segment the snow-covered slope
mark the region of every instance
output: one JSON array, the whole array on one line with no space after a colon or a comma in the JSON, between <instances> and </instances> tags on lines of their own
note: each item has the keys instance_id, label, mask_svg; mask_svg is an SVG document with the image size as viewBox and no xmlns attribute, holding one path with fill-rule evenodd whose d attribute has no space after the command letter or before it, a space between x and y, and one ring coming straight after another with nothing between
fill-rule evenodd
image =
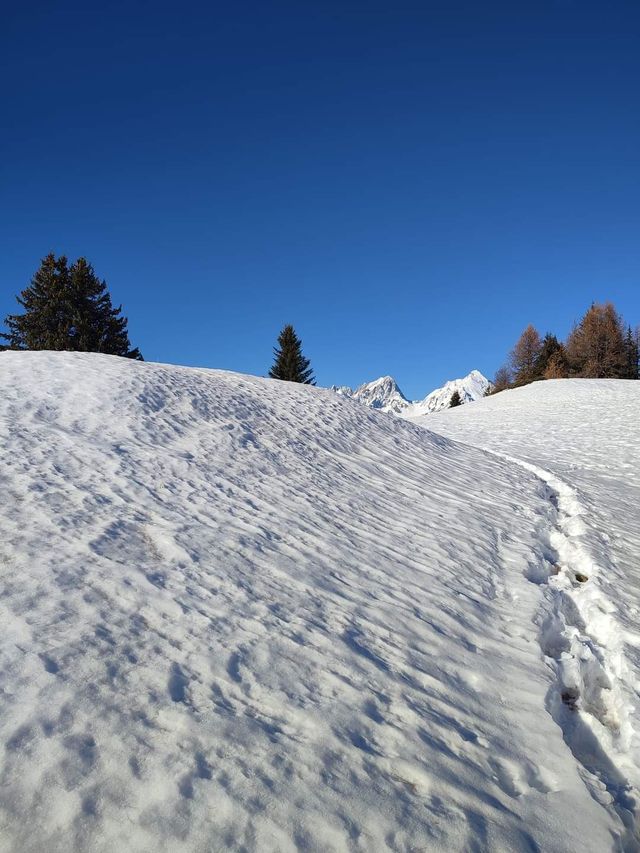
<instances>
[{"instance_id":1,"label":"snow-covered slope","mask_svg":"<svg viewBox=\"0 0 640 853\"><path fill-rule=\"evenodd\" d=\"M138 363L95 354L1 353L0 358L0 626L0 850L5 851L369 851L610 851L634 841L609 793L594 794L553 713L558 674L541 652L535 620L546 594L542 579L550 568L549 534L558 519L547 487L529 470L313 388L220 372Z\"/></svg>"},{"instance_id":2,"label":"snow-covered slope","mask_svg":"<svg viewBox=\"0 0 640 853\"><path fill-rule=\"evenodd\" d=\"M639 850L638 826L640 774L640 728L637 717L640 700L640 448L640 382L578 379L541 382L495 395L466 410L459 409L424 418L423 423L431 429L515 460L546 482L557 520L549 535L550 560L554 563L554 575L546 580L545 598L539 617L542 647L554 667L564 707L555 692L548 704L565 733L566 740L585 769L585 779L595 795L610 801L629 825L636 823L624 849Z\"/></svg>"},{"instance_id":3,"label":"snow-covered slope","mask_svg":"<svg viewBox=\"0 0 640 853\"><path fill-rule=\"evenodd\" d=\"M404 395L393 377L386 376L360 386L354 391L347 386L332 386L331 390L342 396L350 397L372 408L398 415L405 418L414 418L449 407L453 395L457 390L463 403L472 402L485 396L492 384L479 371L474 370L465 377L449 381L444 386L433 391L420 401L411 402Z\"/></svg>"}]
</instances>

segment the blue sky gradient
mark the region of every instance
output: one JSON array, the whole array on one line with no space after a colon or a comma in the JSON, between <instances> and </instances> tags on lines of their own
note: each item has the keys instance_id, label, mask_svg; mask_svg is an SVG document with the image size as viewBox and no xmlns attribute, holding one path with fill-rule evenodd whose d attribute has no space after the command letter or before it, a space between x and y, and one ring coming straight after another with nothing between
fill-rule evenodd
<instances>
[{"instance_id":1,"label":"blue sky gradient","mask_svg":"<svg viewBox=\"0 0 640 853\"><path fill-rule=\"evenodd\" d=\"M530 322L563 336L592 300L611 299L634 325L640 322L640 10L638 2L548 2L272 3L63 2L4 5L0 50L3 113L0 137L0 230L3 253L0 313L5 315L47 251L87 256L129 318L131 338L149 360L224 368L265 375L279 328L293 322L316 369L319 384L353 384L391 373L409 397L421 397L439 383L477 368L492 376L523 327Z\"/></svg>"}]
</instances>

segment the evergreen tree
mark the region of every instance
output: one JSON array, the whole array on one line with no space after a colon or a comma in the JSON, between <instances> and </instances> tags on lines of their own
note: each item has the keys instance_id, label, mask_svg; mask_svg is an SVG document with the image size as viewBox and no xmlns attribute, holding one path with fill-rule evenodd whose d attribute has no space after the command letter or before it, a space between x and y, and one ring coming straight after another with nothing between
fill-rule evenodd
<instances>
[{"instance_id":1,"label":"evergreen tree","mask_svg":"<svg viewBox=\"0 0 640 853\"><path fill-rule=\"evenodd\" d=\"M142 358L138 348L132 349L128 338L126 318L121 316L121 307L114 308L105 283L97 278L90 264L82 257L69 267L66 257L56 258L51 252L42 262L31 283L16 299L24 310L23 314L9 315L5 321L9 332L1 335L12 349L85 351L106 353L138 359Z\"/></svg>"},{"instance_id":2,"label":"evergreen tree","mask_svg":"<svg viewBox=\"0 0 640 853\"><path fill-rule=\"evenodd\" d=\"M19 304L24 310L24 314L8 315L5 321L8 331L0 336L7 342L10 349L25 350L57 350L64 349L69 337L71 325L69 295L70 297L70 277L66 256L56 259L54 254L50 253L43 259L30 284L16 299Z\"/></svg>"},{"instance_id":3,"label":"evergreen tree","mask_svg":"<svg viewBox=\"0 0 640 853\"><path fill-rule=\"evenodd\" d=\"M542 344L539 334L531 323L523 332L511 353L510 361L513 374L513 381L516 386L527 384L536 378L537 364L541 352Z\"/></svg>"},{"instance_id":4,"label":"evergreen tree","mask_svg":"<svg viewBox=\"0 0 640 853\"><path fill-rule=\"evenodd\" d=\"M534 366L534 375L535 379L550 378L546 374L551 361L553 360L553 367L551 372L556 372L561 369L562 363L566 358L564 347L553 334L547 333L542 342L541 347Z\"/></svg>"},{"instance_id":5,"label":"evergreen tree","mask_svg":"<svg viewBox=\"0 0 640 853\"><path fill-rule=\"evenodd\" d=\"M628 326L625 338L625 378L638 380L640 378L639 351L640 353L639 338L639 330L634 334L630 326Z\"/></svg>"},{"instance_id":6,"label":"evergreen tree","mask_svg":"<svg viewBox=\"0 0 640 853\"><path fill-rule=\"evenodd\" d=\"M269 377L276 379L306 384L315 385L315 379L309 360L302 355L302 341L298 338L292 325L286 325L282 330L278 338L278 347L274 348L275 361L269 372Z\"/></svg>"},{"instance_id":7,"label":"evergreen tree","mask_svg":"<svg viewBox=\"0 0 640 853\"><path fill-rule=\"evenodd\" d=\"M460 394L458 390L454 390L454 391L451 397L449 407L452 408L460 406L462 402Z\"/></svg>"},{"instance_id":8,"label":"evergreen tree","mask_svg":"<svg viewBox=\"0 0 640 853\"><path fill-rule=\"evenodd\" d=\"M121 315L122 307L114 308L104 280L100 281L85 258L80 257L70 268L70 288L72 311L72 327L68 349L87 352L101 352L141 360L142 356L137 348L132 350L127 331L127 319Z\"/></svg>"}]
</instances>

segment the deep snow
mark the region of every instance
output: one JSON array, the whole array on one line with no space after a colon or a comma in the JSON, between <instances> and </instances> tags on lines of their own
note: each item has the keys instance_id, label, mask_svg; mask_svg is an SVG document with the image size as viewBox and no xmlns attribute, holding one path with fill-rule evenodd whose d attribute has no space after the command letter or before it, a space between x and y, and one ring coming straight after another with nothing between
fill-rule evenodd
<instances>
[{"instance_id":1,"label":"deep snow","mask_svg":"<svg viewBox=\"0 0 640 853\"><path fill-rule=\"evenodd\" d=\"M542 654L538 621L549 590L551 538L561 525L550 488L536 473L322 390L222 372L137 363L106 356L56 353L0 353L0 473L3 501L0 525L0 850L7 851L367 850L546 851L636 849L628 819L634 804L617 802L598 775L588 775L549 699L559 692L558 659ZM492 400L455 410L468 415ZM561 644L563 625L546 629ZM586 547L608 545L587 535Z\"/></svg>"}]
</instances>

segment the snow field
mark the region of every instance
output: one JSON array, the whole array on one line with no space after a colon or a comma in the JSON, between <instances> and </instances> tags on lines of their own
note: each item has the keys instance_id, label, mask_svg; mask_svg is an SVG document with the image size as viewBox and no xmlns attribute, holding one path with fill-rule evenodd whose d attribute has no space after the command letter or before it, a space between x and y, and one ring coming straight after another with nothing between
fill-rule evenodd
<instances>
[{"instance_id":1,"label":"snow field","mask_svg":"<svg viewBox=\"0 0 640 853\"><path fill-rule=\"evenodd\" d=\"M541 649L555 664L558 686L549 692L548 707L565 732L565 739L585 771L585 780L595 798L614 806L627 830L621 843L622 850L640 850L640 742L637 729L638 659L634 653L638 636L636 571L638 550L636 480L629 477L629 459L639 454L638 415L640 411L640 391L632 382L603 380L544 382L495 396L484 402L473 420L445 414L423 423L440 432L492 449L496 454L532 472L548 485L557 520L548 535L550 572L530 579L547 585L539 616ZM524 459L540 461L581 485L580 491L556 475ZM619 533L615 538L624 563L619 564L604 528ZM631 514L617 515L618 508L626 499ZM629 615L637 617L632 630L622 628ZM613 481L610 473L617 470L618 477Z\"/></svg>"},{"instance_id":2,"label":"snow field","mask_svg":"<svg viewBox=\"0 0 640 853\"><path fill-rule=\"evenodd\" d=\"M556 660L542 656L538 636L541 587L530 579L547 574L557 513L546 486L530 471L324 391L222 372L135 363L105 356L55 353L1 353L0 358L0 479L4 501L0 530L0 845L2 851L332 851L430 850L527 851L601 851L629 848L629 831L607 787L595 773L589 789L583 766L545 705L559 678Z\"/></svg>"}]
</instances>

